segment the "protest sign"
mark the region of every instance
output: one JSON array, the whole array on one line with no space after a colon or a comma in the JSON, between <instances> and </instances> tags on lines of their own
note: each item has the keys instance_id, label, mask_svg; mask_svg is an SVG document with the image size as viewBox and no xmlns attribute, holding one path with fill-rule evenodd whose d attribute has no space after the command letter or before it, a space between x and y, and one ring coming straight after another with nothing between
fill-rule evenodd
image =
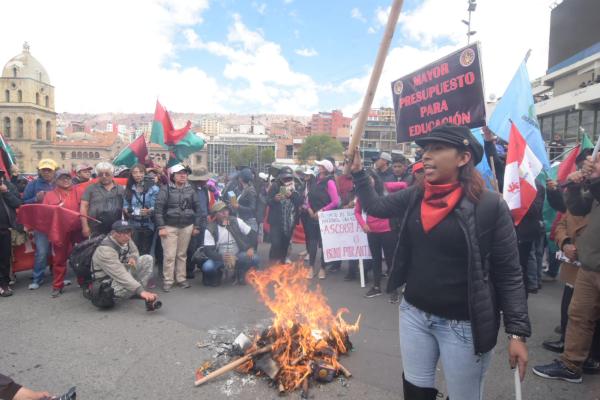
<instances>
[{"instance_id":1,"label":"protest sign","mask_svg":"<svg viewBox=\"0 0 600 400\"><path fill-rule=\"evenodd\" d=\"M418 70L391 83L395 111L397 142L408 142L431 131L436 126L448 123L474 128L485 125L485 106L479 47L479 43L474 43Z\"/></svg>"},{"instance_id":2,"label":"protest sign","mask_svg":"<svg viewBox=\"0 0 600 400\"><path fill-rule=\"evenodd\" d=\"M342 260L371 259L368 243L367 236L357 222L353 209L342 209L330 211L319 212L319 223L323 246L324 261L326 262Z\"/></svg>"}]
</instances>

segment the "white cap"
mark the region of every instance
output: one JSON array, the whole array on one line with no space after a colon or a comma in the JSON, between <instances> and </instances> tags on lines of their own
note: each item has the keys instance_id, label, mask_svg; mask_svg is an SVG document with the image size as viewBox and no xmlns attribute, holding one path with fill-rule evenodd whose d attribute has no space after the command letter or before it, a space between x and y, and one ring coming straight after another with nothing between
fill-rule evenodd
<instances>
[{"instance_id":1,"label":"white cap","mask_svg":"<svg viewBox=\"0 0 600 400\"><path fill-rule=\"evenodd\" d=\"M169 168L168 172L170 173L168 174L173 174L179 172L183 170L186 170L186 167L180 163L178 163Z\"/></svg>"},{"instance_id":2,"label":"white cap","mask_svg":"<svg viewBox=\"0 0 600 400\"><path fill-rule=\"evenodd\" d=\"M317 165L322 166L330 173L334 171L334 167L332 163L328 160L324 159L325 160L317 161L314 163Z\"/></svg>"},{"instance_id":3,"label":"white cap","mask_svg":"<svg viewBox=\"0 0 600 400\"><path fill-rule=\"evenodd\" d=\"M260 179L263 179L261 180L267 181L268 179L268 174L264 173L265 172L260 172L258 175Z\"/></svg>"}]
</instances>

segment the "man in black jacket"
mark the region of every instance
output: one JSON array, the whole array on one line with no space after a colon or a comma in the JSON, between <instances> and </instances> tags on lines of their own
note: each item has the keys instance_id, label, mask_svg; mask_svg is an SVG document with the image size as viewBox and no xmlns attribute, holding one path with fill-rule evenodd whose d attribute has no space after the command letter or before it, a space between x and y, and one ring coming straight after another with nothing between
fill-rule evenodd
<instances>
[{"instance_id":1,"label":"man in black jacket","mask_svg":"<svg viewBox=\"0 0 600 400\"><path fill-rule=\"evenodd\" d=\"M215 221L210 223L205 231L204 242L204 251L207 259L202 266L205 283L212 286L218 286L223 270L227 272L231 271L234 277L234 283L243 284L247 270L253 267L258 268L259 260L254 251L253 244L256 233L242 220L229 215L229 210L224 202L219 201L215 203L211 209L211 214L215 216Z\"/></svg>"},{"instance_id":2,"label":"man in black jacket","mask_svg":"<svg viewBox=\"0 0 600 400\"><path fill-rule=\"evenodd\" d=\"M0 297L7 297L13 294L9 286L11 265L11 234L10 229L16 229L16 209L21 205L21 201L14 185L6 179L5 171L0 171L0 254L3 254L0 257Z\"/></svg>"}]
</instances>

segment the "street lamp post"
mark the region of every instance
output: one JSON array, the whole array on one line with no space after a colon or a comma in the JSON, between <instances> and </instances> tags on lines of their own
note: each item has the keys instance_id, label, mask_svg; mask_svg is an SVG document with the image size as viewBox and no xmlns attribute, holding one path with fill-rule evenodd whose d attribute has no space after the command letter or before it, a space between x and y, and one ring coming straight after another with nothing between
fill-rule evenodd
<instances>
[{"instance_id":1,"label":"street lamp post","mask_svg":"<svg viewBox=\"0 0 600 400\"><path fill-rule=\"evenodd\" d=\"M468 20L462 20L462 21L466 26L467 24L467 43L469 46L471 36L475 35L477 32L471 30L471 14L476 10L476 6L477 6L476 0L467 0L468 2Z\"/></svg>"}]
</instances>

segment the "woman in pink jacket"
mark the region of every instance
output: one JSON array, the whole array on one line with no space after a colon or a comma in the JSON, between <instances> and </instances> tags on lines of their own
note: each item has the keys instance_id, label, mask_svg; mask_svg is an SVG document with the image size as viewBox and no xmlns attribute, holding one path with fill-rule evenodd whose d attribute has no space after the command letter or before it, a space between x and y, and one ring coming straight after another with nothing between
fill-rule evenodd
<instances>
[{"instance_id":1,"label":"woman in pink jacket","mask_svg":"<svg viewBox=\"0 0 600 400\"><path fill-rule=\"evenodd\" d=\"M383 263L382 250L389 270L391 269L393 256L397 239L397 232L391 229L390 223L389 219L382 219L370 215L366 215L366 222L363 216L363 209L357 197L355 204L355 215L359 224L367 235L370 250L372 258L370 263L372 267L374 284L372 288L366 293L365 298L372 298L381 295L382 261ZM403 189L407 187L406 182L390 182L385 184L371 169L368 173L371 179L371 183L379 196L383 196L388 193Z\"/></svg>"}]
</instances>

